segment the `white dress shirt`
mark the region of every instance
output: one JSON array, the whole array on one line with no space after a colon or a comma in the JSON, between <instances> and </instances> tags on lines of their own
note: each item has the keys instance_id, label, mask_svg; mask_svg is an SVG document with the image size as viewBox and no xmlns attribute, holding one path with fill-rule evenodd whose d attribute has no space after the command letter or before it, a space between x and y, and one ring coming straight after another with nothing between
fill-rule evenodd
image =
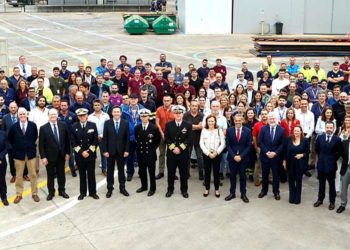
<instances>
[{"instance_id":1,"label":"white dress shirt","mask_svg":"<svg viewBox=\"0 0 350 250\"><path fill-rule=\"evenodd\" d=\"M31 77L31 66L28 64L18 64L17 67L19 67L20 71L20 75L24 77L25 78L29 77L30 75ZM25 74L23 69L23 68L25 69Z\"/></svg>"},{"instance_id":2,"label":"white dress shirt","mask_svg":"<svg viewBox=\"0 0 350 250\"><path fill-rule=\"evenodd\" d=\"M55 134L54 129L54 125L56 125L58 140L60 137L59 138L59 133L58 124L56 123L51 123L50 121L50 124L53 134Z\"/></svg>"},{"instance_id":3,"label":"white dress shirt","mask_svg":"<svg viewBox=\"0 0 350 250\"><path fill-rule=\"evenodd\" d=\"M314 132L315 126L315 121L314 114L310 111L308 109L308 111L304 113L300 111L301 112L296 112L296 118L300 121L300 125L302 128L304 134L306 134L305 136L306 138L310 138L311 137L313 132Z\"/></svg>"},{"instance_id":4,"label":"white dress shirt","mask_svg":"<svg viewBox=\"0 0 350 250\"><path fill-rule=\"evenodd\" d=\"M98 136L102 138L103 136L104 125L106 121L110 119L108 114L102 112L98 117L95 112L88 116L88 121L95 123L97 128L98 134Z\"/></svg>"},{"instance_id":5,"label":"white dress shirt","mask_svg":"<svg viewBox=\"0 0 350 250\"><path fill-rule=\"evenodd\" d=\"M34 122L36 125L39 132L40 128L40 127L48 122L49 122L48 111L50 111L46 108L45 107L43 111L37 107L28 113L30 114L29 115L28 120Z\"/></svg>"}]
</instances>

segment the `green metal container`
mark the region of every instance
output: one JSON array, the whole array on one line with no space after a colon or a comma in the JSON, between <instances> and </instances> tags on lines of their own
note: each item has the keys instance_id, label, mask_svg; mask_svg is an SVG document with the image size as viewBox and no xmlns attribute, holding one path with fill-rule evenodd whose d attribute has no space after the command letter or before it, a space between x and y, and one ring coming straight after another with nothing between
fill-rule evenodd
<instances>
[{"instance_id":1,"label":"green metal container","mask_svg":"<svg viewBox=\"0 0 350 250\"><path fill-rule=\"evenodd\" d=\"M154 28L152 26L152 24L155 20L161 16L161 14L160 13L152 12L140 12L136 14L140 15L143 18L148 21L149 27L150 29ZM174 13L173 13L170 12L165 14L170 18L176 23L176 14ZM123 13L123 19L125 20L130 17L134 13Z\"/></svg>"},{"instance_id":2,"label":"green metal container","mask_svg":"<svg viewBox=\"0 0 350 250\"><path fill-rule=\"evenodd\" d=\"M165 15L162 15L156 19L152 24L153 30L154 30L156 34L173 34L175 33L177 28L176 25L176 21L175 23L172 19Z\"/></svg>"},{"instance_id":3,"label":"green metal container","mask_svg":"<svg viewBox=\"0 0 350 250\"><path fill-rule=\"evenodd\" d=\"M149 28L149 24L148 23L145 19L138 15L133 15L131 16L125 20L124 25L124 27L129 34L144 34L147 30Z\"/></svg>"}]
</instances>

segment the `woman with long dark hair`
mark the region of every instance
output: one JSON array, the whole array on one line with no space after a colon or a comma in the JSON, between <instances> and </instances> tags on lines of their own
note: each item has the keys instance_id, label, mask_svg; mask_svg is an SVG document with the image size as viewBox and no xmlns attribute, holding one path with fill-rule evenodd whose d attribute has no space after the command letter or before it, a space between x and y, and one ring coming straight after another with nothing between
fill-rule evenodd
<instances>
[{"instance_id":1,"label":"woman with long dark hair","mask_svg":"<svg viewBox=\"0 0 350 250\"><path fill-rule=\"evenodd\" d=\"M308 140L304 136L303 131L300 125L296 125L292 132L292 136L289 137L286 144L285 154L285 158L283 162L283 165L287 172L289 185L289 203L294 204L300 204L301 200L302 185L302 181L303 173L307 170L308 166L308 156L310 152L310 146Z\"/></svg>"},{"instance_id":2,"label":"woman with long dark hair","mask_svg":"<svg viewBox=\"0 0 350 250\"><path fill-rule=\"evenodd\" d=\"M16 102L19 107L23 106L22 105L22 102L27 98L28 90L29 89L27 81L23 79L20 79L16 87Z\"/></svg>"},{"instance_id":3,"label":"woman with long dark hair","mask_svg":"<svg viewBox=\"0 0 350 250\"><path fill-rule=\"evenodd\" d=\"M246 119L243 125L243 126L248 128L251 130L251 134L252 133L254 125L258 122L258 120L254 109L250 107L246 110L245 115ZM254 147L252 147L250 153L249 161L248 166L246 170L247 175L249 180L253 182L254 180L254 175L255 163L257 159L256 156L256 152Z\"/></svg>"},{"instance_id":4,"label":"woman with long dark hair","mask_svg":"<svg viewBox=\"0 0 350 250\"><path fill-rule=\"evenodd\" d=\"M225 147L225 137L223 132L217 125L217 121L215 115L208 115L205 120L205 126L202 130L200 140L200 146L203 152L203 156L205 179L204 183L205 185L205 191L203 194L204 197L207 197L209 195L210 187L211 171L213 171L214 179L215 195L218 199L220 196L219 190L220 182L219 174L221 158L222 156L221 154Z\"/></svg>"}]
</instances>

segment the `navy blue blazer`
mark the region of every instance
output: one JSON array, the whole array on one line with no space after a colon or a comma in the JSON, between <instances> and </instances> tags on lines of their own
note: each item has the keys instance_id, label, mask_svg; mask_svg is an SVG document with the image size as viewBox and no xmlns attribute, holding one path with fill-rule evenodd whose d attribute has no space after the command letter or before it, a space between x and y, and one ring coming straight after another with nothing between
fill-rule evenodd
<instances>
[{"instance_id":1,"label":"navy blue blazer","mask_svg":"<svg viewBox=\"0 0 350 250\"><path fill-rule=\"evenodd\" d=\"M275 133L273 141L271 140L270 131L270 127L271 126L267 125L262 127L260 132L259 135L258 141L258 145L260 148L260 160L263 162L269 162L271 159L269 158L267 157L266 153L270 151L270 152L274 152L278 155L274 158L272 160L281 160L283 157L283 150L285 143L285 135L284 130L280 125L276 125L275 129Z\"/></svg>"},{"instance_id":2,"label":"navy blue blazer","mask_svg":"<svg viewBox=\"0 0 350 250\"><path fill-rule=\"evenodd\" d=\"M328 144L326 141L326 134L322 134L317 137L315 145L315 150L318 156L317 167L318 170L327 173L335 172L337 169L337 161L340 156L342 148L342 145L341 140L337 135L333 134L333 135L330 142Z\"/></svg>"},{"instance_id":3,"label":"navy blue blazer","mask_svg":"<svg viewBox=\"0 0 350 250\"><path fill-rule=\"evenodd\" d=\"M7 135L5 131L1 131L0 129L0 159L2 162L2 164L6 164L6 160L5 157L7 153Z\"/></svg>"},{"instance_id":4,"label":"navy blue blazer","mask_svg":"<svg viewBox=\"0 0 350 250\"><path fill-rule=\"evenodd\" d=\"M228 152L227 158L229 162L230 160L231 162L234 157L234 156L239 155L241 156L243 162L247 162L249 161L249 157L252 146L252 135L250 129L243 127L241 129L241 134L239 142L237 140L236 131L236 127L232 127L227 130L226 139L226 145Z\"/></svg>"},{"instance_id":5,"label":"navy blue blazer","mask_svg":"<svg viewBox=\"0 0 350 250\"><path fill-rule=\"evenodd\" d=\"M3 118L1 128L3 130L8 134L9 131L12 125L14 124L12 120L12 115L13 114L10 113L6 114ZM17 121L19 120L18 116L16 114L17 120Z\"/></svg>"},{"instance_id":6,"label":"navy blue blazer","mask_svg":"<svg viewBox=\"0 0 350 250\"><path fill-rule=\"evenodd\" d=\"M28 121L28 125L27 126L25 135L23 135L19 122L17 122L11 126L8 136L8 140L11 145L12 145L13 155L14 159L23 160L25 160L26 155L28 159L32 159L36 157L36 143L38 136L38 132L36 124L30 121Z\"/></svg>"}]
</instances>

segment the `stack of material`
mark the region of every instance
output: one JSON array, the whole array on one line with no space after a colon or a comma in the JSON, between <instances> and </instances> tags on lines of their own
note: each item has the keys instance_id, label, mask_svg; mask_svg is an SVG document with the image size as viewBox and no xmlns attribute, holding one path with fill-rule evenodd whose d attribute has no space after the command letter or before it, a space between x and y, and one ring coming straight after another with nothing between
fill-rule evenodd
<instances>
[{"instance_id":1,"label":"stack of material","mask_svg":"<svg viewBox=\"0 0 350 250\"><path fill-rule=\"evenodd\" d=\"M255 36L251 38L254 42L254 49L249 50L253 55L261 57L271 54L273 56L339 56L350 55L350 37L324 36L304 36L300 37L286 36Z\"/></svg>"}]
</instances>

